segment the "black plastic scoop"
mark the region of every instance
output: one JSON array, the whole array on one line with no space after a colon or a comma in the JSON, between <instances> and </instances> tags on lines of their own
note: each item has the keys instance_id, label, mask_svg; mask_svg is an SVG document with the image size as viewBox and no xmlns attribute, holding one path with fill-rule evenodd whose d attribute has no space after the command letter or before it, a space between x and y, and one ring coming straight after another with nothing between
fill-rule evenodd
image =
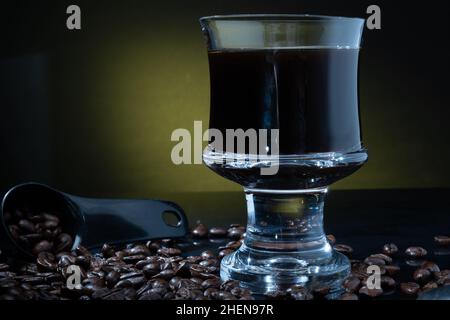
<instances>
[{"instance_id":1,"label":"black plastic scoop","mask_svg":"<svg viewBox=\"0 0 450 320\"><path fill-rule=\"evenodd\" d=\"M182 209L175 203L157 200L120 200L84 198L64 193L42 184L36 183L26 183L14 187L7 192L3 198L1 210L0 245L3 251L10 251L31 257L32 252L23 246L12 234L9 221L16 210L26 207L36 212L56 213L60 221L61 229L72 237L73 244L71 249L81 244L86 247L91 248L99 247L105 243L112 244L128 243L152 239L182 237L186 235L188 231L187 219Z\"/></svg>"}]
</instances>

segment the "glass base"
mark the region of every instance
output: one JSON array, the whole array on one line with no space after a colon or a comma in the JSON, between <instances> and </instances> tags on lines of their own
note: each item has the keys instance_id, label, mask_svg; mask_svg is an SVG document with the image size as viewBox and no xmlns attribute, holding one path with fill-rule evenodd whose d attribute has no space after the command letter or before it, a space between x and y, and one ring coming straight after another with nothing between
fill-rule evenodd
<instances>
[{"instance_id":1,"label":"glass base","mask_svg":"<svg viewBox=\"0 0 450 320\"><path fill-rule=\"evenodd\" d=\"M222 259L220 273L222 280L239 280L242 286L247 288L256 294L264 294L277 291L283 291L294 285L300 285L311 290L325 287L329 287L330 291L329 298L337 297L342 291L341 284L349 274L351 269L348 258L332 249L323 230L323 207L326 188L318 189L292 190L277 190L245 189L246 193L248 216L247 232L243 245L235 252Z\"/></svg>"},{"instance_id":2,"label":"glass base","mask_svg":"<svg viewBox=\"0 0 450 320\"><path fill-rule=\"evenodd\" d=\"M220 273L221 279L225 281L231 279L240 281L241 286L249 289L256 294L264 294L279 291L284 291L293 285L300 285L310 290L325 287L331 288L327 298L334 298L338 296L342 293L342 283L350 272L350 264L348 258L342 254L333 250L331 256L326 259L309 259L303 256L280 254L277 252L253 250L243 245L239 250L227 256L222 259Z\"/></svg>"}]
</instances>

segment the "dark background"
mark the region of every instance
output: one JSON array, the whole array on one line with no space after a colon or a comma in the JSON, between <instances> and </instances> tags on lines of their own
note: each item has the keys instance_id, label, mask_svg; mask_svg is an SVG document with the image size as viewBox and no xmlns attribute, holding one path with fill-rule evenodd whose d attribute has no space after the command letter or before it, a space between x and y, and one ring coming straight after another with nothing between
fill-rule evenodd
<instances>
[{"instance_id":1,"label":"dark background","mask_svg":"<svg viewBox=\"0 0 450 320\"><path fill-rule=\"evenodd\" d=\"M175 166L170 160L170 152L175 143L170 141L170 133L177 128L193 129L193 120L203 120L207 124L209 105L209 83L206 51L198 22L200 16L215 14L248 13L301 13L367 17L366 8L371 4L380 5L382 14L382 30L364 30L360 67L360 98L364 145L369 149L369 162L358 172L334 186L338 189L450 187L449 112L449 10L445 1L412 2L408 1L274 1L173 1L128 1L13 1L0 7L0 144L1 150L0 193L17 183L33 180L43 182L68 192L88 196L117 197L173 198L171 193L240 190L238 186L220 177L201 165ZM66 7L71 4L80 5L82 13L82 31L69 31L66 27Z\"/></svg>"}]
</instances>

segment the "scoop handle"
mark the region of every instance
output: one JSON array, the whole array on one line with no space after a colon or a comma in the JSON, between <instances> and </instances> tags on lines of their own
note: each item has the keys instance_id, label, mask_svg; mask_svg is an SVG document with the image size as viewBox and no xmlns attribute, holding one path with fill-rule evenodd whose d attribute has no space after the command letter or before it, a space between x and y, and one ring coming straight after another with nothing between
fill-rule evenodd
<instances>
[{"instance_id":1,"label":"scoop handle","mask_svg":"<svg viewBox=\"0 0 450 320\"><path fill-rule=\"evenodd\" d=\"M188 232L188 224L186 216L184 212L179 206L172 202L157 200L131 200L99 199L83 198L70 195L66 195L78 206L84 220L81 232L81 243L87 247L98 247L106 243L128 243L160 238L173 238L185 236ZM166 223L164 216L165 214L174 216L179 222L173 225Z\"/></svg>"}]
</instances>

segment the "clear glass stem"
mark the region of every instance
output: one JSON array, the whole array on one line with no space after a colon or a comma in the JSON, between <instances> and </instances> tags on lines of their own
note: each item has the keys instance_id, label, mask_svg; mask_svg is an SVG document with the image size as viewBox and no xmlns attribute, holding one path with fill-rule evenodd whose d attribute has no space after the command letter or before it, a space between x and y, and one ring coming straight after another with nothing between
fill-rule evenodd
<instances>
[{"instance_id":1,"label":"clear glass stem","mask_svg":"<svg viewBox=\"0 0 450 320\"><path fill-rule=\"evenodd\" d=\"M315 189L300 193L275 193L263 192L256 190L246 189L246 195L248 216L247 233L245 244L248 248L259 250L264 250L268 249L281 252L288 252L295 251L296 253L303 252L307 255L315 254L331 256L331 249L326 239L323 228L323 213L324 199L327 189Z\"/></svg>"},{"instance_id":2,"label":"clear glass stem","mask_svg":"<svg viewBox=\"0 0 450 320\"><path fill-rule=\"evenodd\" d=\"M250 288L254 293L265 293L285 289L294 284L302 285L310 289L326 286L330 287L332 294L340 291L342 281L349 273L351 267L347 258L333 250L326 238L323 227L323 215L324 199L328 188L319 189L293 190L275 190L245 189L247 202L248 220L246 237L242 246L234 253L223 258L221 268L221 276L224 280L231 279L239 280L243 286Z\"/></svg>"}]
</instances>

